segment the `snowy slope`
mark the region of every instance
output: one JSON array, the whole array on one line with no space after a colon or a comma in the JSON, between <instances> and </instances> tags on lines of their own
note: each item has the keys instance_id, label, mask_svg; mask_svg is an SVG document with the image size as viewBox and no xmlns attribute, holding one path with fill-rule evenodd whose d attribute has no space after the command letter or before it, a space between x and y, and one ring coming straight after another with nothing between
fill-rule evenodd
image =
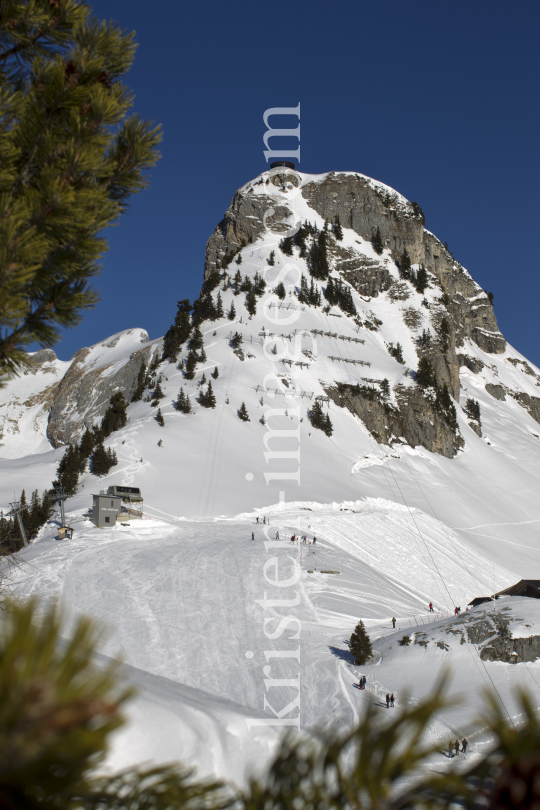
<instances>
[{"instance_id":1,"label":"snowy slope","mask_svg":"<svg viewBox=\"0 0 540 810\"><path fill-rule=\"evenodd\" d=\"M521 679L532 687L537 665L480 664L473 646L399 648L389 620L393 614L405 626L427 618L427 605L431 600L445 623L455 607L526 577L540 578L539 425L509 391L537 397L540 372L509 345L503 354L487 353L469 339L459 351L480 362L477 374L462 366L460 405L472 397L480 402L483 437L475 435L462 408L456 412L465 447L453 459L397 441L390 446L379 445L358 417L332 403L325 404L334 428L331 438L312 428L307 416L315 398L337 381L363 384L388 379L391 385L413 386L418 360L414 338L433 327L428 315L439 307L441 290L434 281L422 296L409 285L407 300L396 300L387 291L370 300L351 290L362 327L334 306L329 313L299 303L295 293L301 271L309 279L306 260L282 255L271 233L242 248L242 275L264 274L267 287L253 318L247 314L244 295L220 289L226 313L234 301L236 317L202 324L207 362L198 365L195 379L189 382L174 362L160 365L164 429L155 420L157 409L144 400L128 406L129 423L105 442L116 450L120 464L103 480L84 473L78 494L66 504L76 533L73 542L55 542L53 526L23 555L30 564L19 571L16 592L62 600L71 611L85 611L110 624L112 634L105 654L121 651L144 690L125 740L114 749L114 764L147 758L167 759L166 750L144 736L155 700L160 703L158 727L175 728L182 743L170 751L210 772L231 773L240 782L256 758L247 755L254 738L243 711L273 717L264 700L282 708L298 694L292 685L272 697L265 683L266 653L282 648L263 634L265 620L282 614L259 604L269 587L263 564L269 559L256 518L271 517L270 538L298 533L318 536L317 546L291 545L286 576L298 577L299 602L293 612L301 627L298 643L292 640L293 626L285 635L290 650L300 648L300 661L273 661L272 677L301 677L300 712L302 728L358 720L363 700L416 685L424 691L445 662L452 663L467 679L471 699L433 731L439 740L462 726L489 672L511 708L510 687ZM48 487L63 449L52 450L46 439L46 414L37 419L28 405L19 435L5 432L0 465L0 503L6 505L16 491ZM91 494L114 483L141 487L146 520L106 531L93 528L83 515L91 504ZM370 692L360 695L353 682L357 675L343 644L362 617L382 656L369 670ZM322 218L292 189L250 183L240 190L244 195L263 193L289 209L292 219L324 225ZM120 368L134 349L122 333L91 349L83 362L96 369L104 354ZM399 272L388 249L380 256L355 232L344 227L343 248L384 265L397 283ZM45 374L10 383L9 396L22 402L47 390ZM219 375L212 383L217 402L215 411L199 406L200 379L218 367ZM275 729L260 727L255 748L263 759L275 743ZM192 401L195 413L184 416L173 405L182 385ZM413 306L423 318L414 330L405 325L405 310ZM242 360L229 344L235 330L243 334ZM386 344L401 343L405 364L390 357ZM281 279L289 290L282 307L272 290ZM495 400L485 385L503 386L507 400ZM236 412L243 401L252 421L242 422ZM302 183L321 183L326 176L302 176ZM376 332L364 326L377 319L382 322ZM272 249L276 252L276 266L267 264ZM269 429L285 431L287 438L274 436ZM197 704L197 718L184 707ZM429 672L429 678L418 678L419 667ZM358 359L370 366L343 362Z\"/></svg>"}]
</instances>

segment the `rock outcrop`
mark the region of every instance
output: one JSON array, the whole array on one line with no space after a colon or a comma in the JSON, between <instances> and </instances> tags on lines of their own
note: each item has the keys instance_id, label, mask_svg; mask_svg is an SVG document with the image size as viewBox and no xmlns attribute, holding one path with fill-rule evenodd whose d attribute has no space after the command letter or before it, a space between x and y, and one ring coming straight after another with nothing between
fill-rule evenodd
<instances>
[{"instance_id":1,"label":"rock outcrop","mask_svg":"<svg viewBox=\"0 0 540 810\"><path fill-rule=\"evenodd\" d=\"M420 446L449 458L453 457L464 444L461 434L444 417L418 387L397 386L395 390L397 407L390 406L379 398L369 397L355 391L355 387L347 385L326 388L326 393L335 404L341 407L345 407L361 419L378 443L388 445L405 442L413 447Z\"/></svg>"}]
</instances>

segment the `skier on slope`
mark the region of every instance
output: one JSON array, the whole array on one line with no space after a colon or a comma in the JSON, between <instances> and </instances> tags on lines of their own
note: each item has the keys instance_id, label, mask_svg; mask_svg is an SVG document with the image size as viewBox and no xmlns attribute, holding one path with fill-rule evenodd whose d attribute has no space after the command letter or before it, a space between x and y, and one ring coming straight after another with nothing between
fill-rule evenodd
<instances>
[{"instance_id":1,"label":"skier on slope","mask_svg":"<svg viewBox=\"0 0 540 810\"><path fill-rule=\"evenodd\" d=\"M462 753L466 753L468 742L466 738L463 738L462 743Z\"/></svg>"},{"instance_id":2,"label":"skier on slope","mask_svg":"<svg viewBox=\"0 0 540 810\"><path fill-rule=\"evenodd\" d=\"M386 704L387 708L389 708L390 702L390 695L388 692L386 695Z\"/></svg>"},{"instance_id":3,"label":"skier on slope","mask_svg":"<svg viewBox=\"0 0 540 810\"><path fill-rule=\"evenodd\" d=\"M255 532L252 532L252 540L253 542L255 538L254 533Z\"/></svg>"},{"instance_id":4,"label":"skier on slope","mask_svg":"<svg viewBox=\"0 0 540 810\"><path fill-rule=\"evenodd\" d=\"M394 617L392 617L391 622L392 620L393 628L394 629L395 629L396 623L396 618Z\"/></svg>"},{"instance_id":5,"label":"skier on slope","mask_svg":"<svg viewBox=\"0 0 540 810\"><path fill-rule=\"evenodd\" d=\"M314 535L313 540L313 544L316 544L317 539Z\"/></svg>"},{"instance_id":6,"label":"skier on slope","mask_svg":"<svg viewBox=\"0 0 540 810\"><path fill-rule=\"evenodd\" d=\"M390 698L390 706L393 707L394 707L394 695L395 694L391 693Z\"/></svg>"},{"instance_id":7,"label":"skier on slope","mask_svg":"<svg viewBox=\"0 0 540 810\"><path fill-rule=\"evenodd\" d=\"M275 539L277 540L281 539L279 537L279 531L276 531Z\"/></svg>"},{"instance_id":8,"label":"skier on slope","mask_svg":"<svg viewBox=\"0 0 540 810\"><path fill-rule=\"evenodd\" d=\"M433 607L433 605L431 601L429 604L429 612L434 612Z\"/></svg>"}]
</instances>

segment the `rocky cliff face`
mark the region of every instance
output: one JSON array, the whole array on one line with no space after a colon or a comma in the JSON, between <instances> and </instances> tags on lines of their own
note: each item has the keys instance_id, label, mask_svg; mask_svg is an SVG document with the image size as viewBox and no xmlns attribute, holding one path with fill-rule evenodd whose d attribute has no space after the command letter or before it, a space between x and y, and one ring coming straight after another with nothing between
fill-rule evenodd
<instances>
[{"instance_id":1,"label":"rocky cliff face","mask_svg":"<svg viewBox=\"0 0 540 810\"><path fill-rule=\"evenodd\" d=\"M152 343L130 353L123 362L114 357L114 351L123 336L129 337L139 330L130 330L126 333L120 333L99 346L106 350L99 355L99 360L92 362L92 355L96 347L80 349L75 355L68 370L56 387L50 408L47 429L47 437L54 448L79 439L86 428L98 423L105 413L113 393L121 391L129 402L135 387L139 370L143 362L148 364L157 347ZM140 329L139 341L148 343L148 335Z\"/></svg>"}]
</instances>

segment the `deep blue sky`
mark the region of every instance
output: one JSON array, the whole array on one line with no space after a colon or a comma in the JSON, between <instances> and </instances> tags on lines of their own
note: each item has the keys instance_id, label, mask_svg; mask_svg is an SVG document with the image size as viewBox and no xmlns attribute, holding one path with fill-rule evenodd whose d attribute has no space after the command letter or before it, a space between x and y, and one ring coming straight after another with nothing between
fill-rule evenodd
<instances>
[{"instance_id":1,"label":"deep blue sky","mask_svg":"<svg viewBox=\"0 0 540 810\"><path fill-rule=\"evenodd\" d=\"M136 31L139 47L135 63L125 82L136 92L135 111L163 125L162 159L152 173L152 187L133 199L131 210L107 235L110 245L97 283L103 299L78 328L67 332L56 350L62 359L69 359L75 351L128 327L144 327L153 339L163 334L173 320L178 298L196 298L202 281L205 245L237 188L265 169L262 114L268 107L301 105L301 171L355 170L383 181L423 207L427 227L439 237L482 286L492 291L499 325L507 339L534 362L540 364L537 318L540 300L538 271L539 163L539 2L396 0L376 2L183 2L176 0L98 0L92 4L97 17L116 20L124 29Z\"/></svg>"}]
</instances>

